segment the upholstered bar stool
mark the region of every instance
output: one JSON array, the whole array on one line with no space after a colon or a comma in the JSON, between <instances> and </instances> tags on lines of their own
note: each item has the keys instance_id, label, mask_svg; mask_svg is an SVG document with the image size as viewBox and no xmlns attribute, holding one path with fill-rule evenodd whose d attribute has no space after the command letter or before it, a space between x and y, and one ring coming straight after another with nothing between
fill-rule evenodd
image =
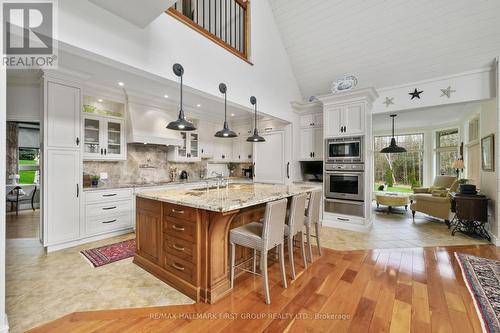
<instances>
[{"instance_id":1,"label":"upholstered bar stool","mask_svg":"<svg viewBox=\"0 0 500 333\"><path fill-rule=\"evenodd\" d=\"M256 274L255 269L255 254L258 250L261 255L260 269L263 276L263 280L265 296L265 302L270 305L269 284L268 280L267 257L268 251L275 247L278 247L279 263L281 272L283 288L287 288L284 263L284 233L287 202L286 198L279 200L266 203L265 215L263 223L254 222L241 226L230 231L230 255L231 271L230 280L232 289L234 285L235 261L235 245L246 247L254 250L254 258L253 273Z\"/></svg>"},{"instance_id":2,"label":"upholstered bar stool","mask_svg":"<svg viewBox=\"0 0 500 333\"><path fill-rule=\"evenodd\" d=\"M305 218L304 214L306 206L307 194L303 192L302 194L296 195L292 197L288 217L288 222L285 226L285 236L288 240L288 251L291 270L292 279L295 280L296 276L293 251L294 247L294 239L298 234L300 237L301 252L304 268L307 268L307 262L305 253L304 238L303 229L304 231L304 222L303 222Z\"/></svg>"},{"instance_id":3,"label":"upholstered bar stool","mask_svg":"<svg viewBox=\"0 0 500 333\"><path fill-rule=\"evenodd\" d=\"M306 233L308 248L308 254L310 262L312 262L312 252L311 237L315 237L317 241L317 245L319 254L321 257L322 253L320 243L320 231L319 229L320 207L322 192L321 190L316 190L311 192L304 222L306 229ZM311 229L314 224L316 235L311 235Z\"/></svg>"}]
</instances>

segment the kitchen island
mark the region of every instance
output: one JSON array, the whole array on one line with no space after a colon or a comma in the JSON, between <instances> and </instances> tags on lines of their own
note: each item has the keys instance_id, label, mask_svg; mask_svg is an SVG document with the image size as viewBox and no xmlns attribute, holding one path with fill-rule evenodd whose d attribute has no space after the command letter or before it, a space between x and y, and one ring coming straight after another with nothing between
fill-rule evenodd
<instances>
[{"instance_id":1,"label":"kitchen island","mask_svg":"<svg viewBox=\"0 0 500 333\"><path fill-rule=\"evenodd\" d=\"M229 233L230 229L258 220L264 216L265 203L314 190L316 186L253 184L230 184L226 187L209 187L205 188L153 191L138 194L136 202L136 254L133 262L195 300L210 303L214 303L230 291L229 270ZM236 258L239 263L251 256L251 251L237 247Z\"/></svg>"}]
</instances>

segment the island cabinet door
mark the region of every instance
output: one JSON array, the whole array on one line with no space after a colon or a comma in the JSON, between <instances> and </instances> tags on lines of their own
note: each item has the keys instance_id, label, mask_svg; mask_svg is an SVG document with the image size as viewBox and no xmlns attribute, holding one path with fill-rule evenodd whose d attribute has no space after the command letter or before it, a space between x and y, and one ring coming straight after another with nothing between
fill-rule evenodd
<instances>
[{"instance_id":1,"label":"island cabinet door","mask_svg":"<svg viewBox=\"0 0 500 333\"><path fill-rule=\"evenodd\" d=\"M161 248L161 236L162 232L161 227L161 202L139 198L137 198L136 227L137 250L137 254L153 262L160 264Z\"/></svg>"}]
</instances>

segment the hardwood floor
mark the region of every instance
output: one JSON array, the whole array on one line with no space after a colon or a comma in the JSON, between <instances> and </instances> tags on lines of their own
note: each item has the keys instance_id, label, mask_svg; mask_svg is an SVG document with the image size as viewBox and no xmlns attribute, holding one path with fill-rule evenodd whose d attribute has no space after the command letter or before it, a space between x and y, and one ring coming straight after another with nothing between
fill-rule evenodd
<instances>
[{"instance_id":1,"label":"hardwood floor","mask_svg":"<svg viewBox=\"0 0 500 333\"><path fill-rule=\"evenodd\" d=\"M6 214L6 235L8 239L21 238L39 238L40 211L38 208L34 211L30 209L20 210L18 216L16 216L15 212L10 212Z\"/></svg>"},{"instance_id":2,"label":"hardwood floor","mask_svg":"<svg viewBox=\"0 0 500 333\"><path fill-rule=\"evenodd\" d=\"M246 273L235 280L235 291L214 305L199 303L190 305L74 313L34 329L30 332L247 332L451 332L482 332L471 297L463 281L460 269L452 253L459 252L490 258L500 258L500 249L490 245L397 249L342 252L324 249L322 257L315 256L315 261L304 273L297 254L298 278L283 289L280 284L278 264L270 267L271 305L264 304L261 278ZM288 265L286 276L290 276Z\"/></svg>"}]
</instances>

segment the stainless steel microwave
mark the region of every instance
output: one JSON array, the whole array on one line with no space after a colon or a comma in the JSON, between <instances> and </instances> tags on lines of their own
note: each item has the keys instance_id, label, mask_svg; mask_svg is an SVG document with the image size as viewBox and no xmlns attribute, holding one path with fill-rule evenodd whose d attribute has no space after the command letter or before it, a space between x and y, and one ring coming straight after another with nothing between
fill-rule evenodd
<instances>
[{"instance_id":1,"label":"stainless steel microwave","mask_svg":"<svg viewBox=\"0 0 500 333\"><path fill-rule=\"evenodd\" d=\"M327 139L325 144L326 154L325 152L326 159L326 163L364 163L364 136L357 136L355 137L348 137Z\"/></svg>"}]
</instances>

